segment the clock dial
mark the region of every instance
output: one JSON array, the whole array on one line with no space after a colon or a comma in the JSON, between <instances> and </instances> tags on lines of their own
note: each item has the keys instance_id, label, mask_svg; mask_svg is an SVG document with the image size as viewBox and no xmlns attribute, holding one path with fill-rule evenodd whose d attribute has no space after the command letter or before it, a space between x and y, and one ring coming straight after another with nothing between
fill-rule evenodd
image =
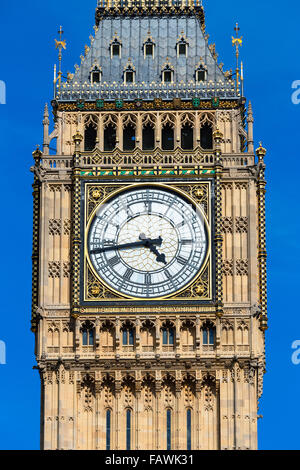
<instances>
[{"instance_id":1,"label":"clock dial","mask_svg":"<svg viewBox=\"0 0 300 470\"><path fill-rule=\"evenodd\" d=\"M148 188L137 188L123 192L109 201L98 209L91 223L88 235L88 249L91 262L98 276L109 286L120 293L133 298L146 298L151 299L169 296L182 289L190 283L198 274L204 263L208 249L207 236L203 217L190 202L177 193L158 187L153 186Z\"/></svg>"}]
</instances>

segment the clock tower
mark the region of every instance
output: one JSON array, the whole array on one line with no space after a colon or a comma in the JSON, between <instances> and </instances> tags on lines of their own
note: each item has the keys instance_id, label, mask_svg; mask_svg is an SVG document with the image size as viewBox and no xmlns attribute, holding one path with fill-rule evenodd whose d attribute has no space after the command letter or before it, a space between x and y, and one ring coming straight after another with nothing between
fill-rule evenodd
<instances>
[{"instance_id":1,"label":"clock tower","mask_svg":"<svg viewBox=\"0 0 300 470\"><path fill-rule=\"evenodd\" d=\"M45 106L43 148L33 152L34 199L32 329L35 334L35 351L41 379L41 449L144 450L257 449L257 410L265 368L264 334L267 328L265 218L265 149L261 146L254 152L252 107L243 96L243 78L239 62L239 28L232 40L236 49L237 65L235 73L224 71L213 43L209 45L202 2L198 0L99 0L96 11L96 26L79 64L64 80L61 67L62 52L66 47L62 30L56 44L59 51L59 68L55 78L55 94L52 103L55 130L50 131L49 111Z\"/></svg>"}]
</instances>

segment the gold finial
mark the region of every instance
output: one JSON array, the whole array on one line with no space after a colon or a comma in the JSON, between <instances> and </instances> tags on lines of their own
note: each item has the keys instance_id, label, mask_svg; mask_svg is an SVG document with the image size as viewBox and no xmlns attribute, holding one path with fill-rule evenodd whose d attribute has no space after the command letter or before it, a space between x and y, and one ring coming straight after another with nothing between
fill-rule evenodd
<instances>
[{"instance_id":1,"label":"gold finial","mask_svg":"<svg viewBox=\"0 0 300 470\"><path fill-rule=\"evenodd\" d=\"M63 48L65 51L66 47L66 41L61 39L64 32L61 25L60 28L58 32L59 36L59 40L56 40L55 38L55 46L57 50L58 48L59 54L58 52L59 64L59 68L58 75L57 79L55 76L55 85L58 80L59 85L59 90L61 89L62 69L61 65L62 63L62 52Z\"/></svg>"},{"instance_id":2,"label":"gold finial","mask_svg":"<svg viewBox=\"0 0 300 470\"><path fill-rule=\"evenodd\" d=\"M73 136L73 140L77 148L78 146L79 148L80 143L82 142L83 138L79 131L77 130L76 134Z\"/></svg>"},{"instance_id":3,"label":"gold finial","mask_svg":"<svg viewBox=\"0 0 300 470\"><path fill-rule=\"evenodd\" d=\"M37 145L35 150L32 154L34 159L37 163L39 162L43 154L42 153L40 150L40 146L38 145Z\"/></svg>"},{"instance_id":4,"label":"gold finial","mask_svg":"<svg viewBox=\"0 0 300 470\"><path fill-rule=\"evenodd\" d=\"M259 160L263 160L267 152L267 150L262 146L262 142L261 141L259 147L256 151L257 157L258 155Z\"/></svg>"},{"instance_id":5,"label":"gold finial","mask_svg":"<svg viewBox=\"0 0 300 470\"><path fill-rule=\"evenodd\" d=\"M236 92L238 92L239 84L239 76L240 72L239 65L239 49L242 45L243 41L242 42L243 37L238 37L240 29L238 23L236 23L234 30L236 34L236 38L232 36L232 45L236 47L236 59L237 63L236 68Z\"/></svg>"}]
</instances>

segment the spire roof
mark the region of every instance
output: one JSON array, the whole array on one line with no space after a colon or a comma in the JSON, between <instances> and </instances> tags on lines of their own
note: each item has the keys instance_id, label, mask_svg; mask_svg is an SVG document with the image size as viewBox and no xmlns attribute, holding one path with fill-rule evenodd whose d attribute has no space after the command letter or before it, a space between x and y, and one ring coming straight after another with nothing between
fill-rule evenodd
<instances>
[{"instance_id":1,"label":"spire roof","mask_svg":"<svg viewBox=\"0 0 300 470\"><path fill-rule=\"evenodd\" d=\"M142 99L151 100L155 98L170 99L177 97L182 99L219 97L236 98L235 85L231 78L226 75L218 63L214 45L208 45L208 37L205 33L205 27L203 7L198 0L139 0L135 2L128 0L98 0L96 16L95 36L91 36L91 45L85 47L85 55L81 56L81 65L76 67L74 76L70 76L57 93L56 100L61 101L71 101L82 99L87 101L101 98L107 100L123 99L128 100ZM132 70L134 75L133 83L126 83L125 74L126 70ZM163 78L164 67L171 71L171 82L166 83ZM145 55L145 43L153 45L153 54ZM92 81L92 71L100 71L100 81ZM114 55L112 51L112 45L120 45L120 54ZM186 54L179 53L179 44L186 44ZM197 81L197 70L204 71L204 79Z\"/></svg>"}]
</instances>

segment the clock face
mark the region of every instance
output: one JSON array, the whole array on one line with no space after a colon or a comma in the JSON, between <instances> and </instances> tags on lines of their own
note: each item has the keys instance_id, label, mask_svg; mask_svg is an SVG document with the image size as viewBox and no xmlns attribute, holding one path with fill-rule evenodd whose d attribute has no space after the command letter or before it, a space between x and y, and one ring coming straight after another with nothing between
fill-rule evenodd
<instances>
[{"instance_id":1,"label":"clock face","mask_svg":"<svg viewBox=\"0 0 300 470\"><path fill-rule=\"evenodd\" d=\"M202 216L191 203L177 193L160 187L153 186L148 188L141 187L125 191L114 197L98 209L91 223L87 241L90 260L96 273L107 285L125 296L135 298L154 299L172 295L186 286L195 278L201 269L206 258L208 248L207 235L204 221Z\"/></svg>"}]
</instances>

